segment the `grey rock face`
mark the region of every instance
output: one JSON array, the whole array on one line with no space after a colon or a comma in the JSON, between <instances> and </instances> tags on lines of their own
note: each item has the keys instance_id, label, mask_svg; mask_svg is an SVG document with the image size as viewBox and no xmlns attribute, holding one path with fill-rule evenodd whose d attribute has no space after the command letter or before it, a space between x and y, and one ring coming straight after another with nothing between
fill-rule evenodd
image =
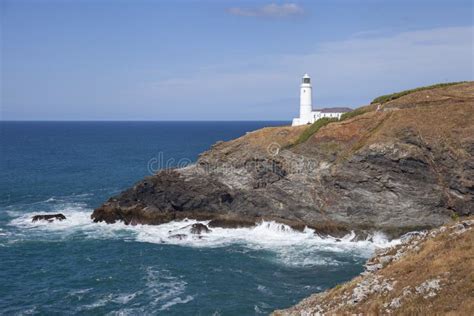
<instances>
[{"instance_id":1,"label":"grey rock face","mask_svg":"<svg viewBox=\"0 0 474 316\"><path fill-rule=\"evenodd\" d=\"M365 234L378 229L396 237L408 231L430 228L446 223L453 215L460 216L472 214L474 210L474 115L471 96L461 103L450 104L441 91L439 100L432 96L433 106L428 107L423 95L419 102L413 96L406 103L397 100L396 106L386 106L390 111L372 112L345 122L330 124L304 143L292 147L288 145L296 139L302 129L287 127L272 128L256 131L229 142L220 142L201 155L195 165L180 169L162 171L139 182L133 187L112 198L92 213L94 221L156 224L186 218L211 221L210 226L238 227L251 225L261 220L275 220L299 229L309 226L323 233L341 235L353 230ZM437 107L445 108L452 106L448 122L433 129L427 120L439 121ZM474 85L469 85L467 91L473 94Z\"/></svg>"},{"instance_id":2,"label":"grey rock face","mask_svg":"<svg viewBox=\"0 0 474 316\"><path fill-rule=\"evenodd\" d=\"M203 157L195 165L182 170L163 171L140 182L132 188L122 193L94 212L93 220L111 222L118 220L155 224L186 217L201 219L213 219L225 226L227 221L236 220L255 222L261 219L275 219L298 228L306 225L327 233L342 234L350 230L382 230L395 235L414 229L422 229L440 225L450 219L449 201L462 206L455 210L462 214L469 214L474 208L474 203L466 197L471 194L470 188L458 188L455 197L438 180L438 175L429 162L422 149L412 144L400 143L386 143L373 145L358 152L349 159L336 165L328 162L318 162L310 157L305 157L283 149L278 157L270 157L264 155L241 161L242 157L236 157L221 169L209 169L208 165L221 165L219 160L210 161ZM446 178L454 179L452 183L456 185L455 179L459 177L452 169L447 169ZM314 168L305 170L288 168L297 163ZM457 203L455 199L465 201Z\"/></svg>"}]
</instances>

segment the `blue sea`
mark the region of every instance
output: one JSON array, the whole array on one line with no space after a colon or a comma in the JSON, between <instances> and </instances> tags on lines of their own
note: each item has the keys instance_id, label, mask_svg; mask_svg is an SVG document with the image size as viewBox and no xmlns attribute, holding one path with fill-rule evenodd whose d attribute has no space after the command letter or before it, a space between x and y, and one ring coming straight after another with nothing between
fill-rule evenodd
<instances>
[{"instance_id":1,"label":"blue sea","mask_svg":"<svg viewBox=\"0 0 474 316\"><path fill-rule=\"evenodd\" d=\"M214 229L206 238L178 240L167 238L168 231L188 226L192 220L155 226L92 223L90 213L110 197L131 186L145 176L150 175L150 162L160 158L172 165L182 161L194 162L200 153L219 140L229 140L261 127L283 125L289 122L0 122L0 172L0 314L32 314L137 315L150 314L173 315L254 315L267 314L275 309L289 307L310 294L321 291L352 278L363 270L362 265L376 248L388 244L382 236L375 236L373 241L352 241L348 235L342 241L317 236L309 228L300 233L273 222L265 222L254 228L230 229ZM62 213L68 218L60 223L31 222L33 214Z\"/></svg>"}]
</instances>

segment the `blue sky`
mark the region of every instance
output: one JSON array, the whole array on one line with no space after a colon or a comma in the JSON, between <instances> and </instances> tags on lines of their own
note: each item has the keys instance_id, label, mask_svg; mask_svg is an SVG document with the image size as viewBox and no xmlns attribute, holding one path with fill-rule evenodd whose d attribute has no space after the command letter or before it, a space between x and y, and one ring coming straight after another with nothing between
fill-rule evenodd
<instances>
[{"instance_id":1,"label":"blue sky","mask_svg":"<svg viewBox=\"0 0 474 316\"><path fill-rule=\"evenodd\" d=\"M313 77L313 107L334 106L356 107L365 104L378 95L427 84L474 79L473 58L473 1L441 0L381 0L249 1L135 1L106 0L100 1L72 0L42 1L0 0L1 20L1 120L288 120L297 115L300 76L306 71Z\"/></svg>"}]
</instances>

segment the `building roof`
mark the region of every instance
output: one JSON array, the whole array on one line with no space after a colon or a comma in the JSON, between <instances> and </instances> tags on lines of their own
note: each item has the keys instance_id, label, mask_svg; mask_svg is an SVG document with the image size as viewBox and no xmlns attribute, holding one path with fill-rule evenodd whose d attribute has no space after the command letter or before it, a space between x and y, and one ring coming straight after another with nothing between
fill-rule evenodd
<instances>
[{"instance_id":1,"label":"building roof","mask_svg":"<svg viewBox=\"0 0 474 316\"><path fill-rule=\"evenodd\" d=\"M352 111L353 109L346 107L332 107L334 108L329 108L317 109L314 111L319 111L323 113L344 113Z\"/></svg>"}]
</instances>

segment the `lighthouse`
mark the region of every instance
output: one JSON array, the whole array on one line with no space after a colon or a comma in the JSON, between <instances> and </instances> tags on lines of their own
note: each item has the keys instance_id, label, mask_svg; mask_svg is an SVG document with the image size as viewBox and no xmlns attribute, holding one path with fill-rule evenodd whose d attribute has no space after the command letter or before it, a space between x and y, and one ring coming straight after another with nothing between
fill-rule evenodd
<instances>
[{"instance_id":1,"label":"lighthouse","mask_svg":"<svg viewBox=\"0 0 474 316\"><path fill-rule=\"evenodd\" d=\"M312 89L310 76L308 74L304 74L300 88L300 124L306 124L311 122L311 112L313 111L312 106Z\"/></svg>"},{"instance_id":2,"label":"lighthouse","mask_svg":"<svg viewBox=\"0 0 474 316\"><path fill-rule=\"evenodd\" d=\"M304 74L300 88L300 102L299 117L293 119L292 126L296 126L310 124L322 118L340 119L343 114L352 110L352 109L345 107L329 108L325 108L313 110L312 103L312 90L311 79L308 74Z\"/></svg>"}]
</instances>

